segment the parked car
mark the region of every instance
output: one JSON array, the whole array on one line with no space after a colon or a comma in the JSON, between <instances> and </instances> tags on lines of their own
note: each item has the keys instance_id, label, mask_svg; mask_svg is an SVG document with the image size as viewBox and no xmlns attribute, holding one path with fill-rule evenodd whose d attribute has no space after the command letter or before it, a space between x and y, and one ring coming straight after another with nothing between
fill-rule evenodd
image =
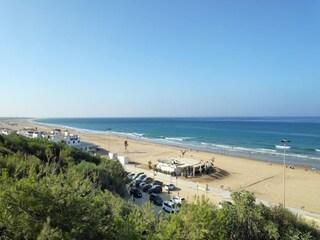
<instances>
[{"instance_id":1,"label":"parked car","mask_svg":"<svg viewBox=\"0 0 320 240\"><path fill-rule=\"evenodd\" d=\"M146 184L147 182L148 184L153 182L153 178L149 177L145 180Z\"/></svg>"},{"instance_id":2,"label":"parked car","mask_svg":"<svg viewBox=\"0 0 320 240\"><path fill-rule=\"evenodd\" d=\"M163 199L158 195L154 193L151 193L149 199L151 203L152 201L155 205L162 206L163 202Z\"/></svg>"},{"instance_id":3,"label":"parked car","mask_svg":"<svg viewBox=\"0 0 320 240\"><path fill-rule=\"evenodd\" d=\"M141 182L141 180L133 180L130 184L131 187L139 187L139 185Z\"/></svg>"},{"instance_id":4,"label":"parked car","mask_svg":"<svg viewBox=\"0 0 320 240\"><path fill-rule=\"evenodd\" d=\"M139 185L139 189L142 189L145 184L146 186L146 183L142 181Z\"/></svg>"},{"instance_id":5,"label":"parked car","mask_svg":"<svg viewBox=\"0 0 320 240\"><path fill-rule=\"evenodd\" d=\"M144 192L148 192L149 189L153 187L153 185L151 184L145 184L144 186L143 184L142 191Z\"/></svg>"},{"instance_id":6,"label":"parked car","mask_svg":"<svg viewBox=\"0 0 320 240\"><path fill-rule=\"evenodd\" d=\"M134 180L140 176L141 175L145 173L143 172L142 172L135 174L132 178L132 180Z\"/></svg>"},{"instance_id":7,"label":"parked car","mask_svg":"<svg viewBox=\"0 0 320 240\"><path fill-rule=\"evenodd\" d=\"M147 177L147 175L145 174L143 174L139 176L134 180L140 180L143 181L141 180Z\"/></svg>"},{"instance_id":8,"label":"parked car","mask_svg":"<svg viewBox=\"0 0 320 240\"><path fill-rule=\"evenodd\" d=\"M177 205L178 204L176 204L171 201L164 201L162 207L164 210L170 213L177 212L179 212L180 209L179 208Z\"/></svg>"},{"instance_id":9,"label":"parked car","mask_svg":"<svg viewBox=\"0 0 320 240\"><path fill-rule=\"evenodd\" d=\"M166 191L170 190L171 191L175 189L175 185L173 184L169 184L165 185L165 190L168 190Z\"/></svg>"},{"instance_id":10,"label":"parked car","mask_svg":"<svg viewBox=\"0 0 320 240\"><path fill-rule=\"evenodd\" d=\"M136 198L141 198L142 196L142 194L140 190L136 188L134 188L130 190L130 195L134 195L132 196Z\"/></svg>"},{"instance_id":11,"label":"parked car","mask_svg":"<svg viewBox=\"0 0 320 240\"><path fill-rule=\"evenodd\" d=\"M183 197L177 196L175 196L171 198L170 201L178 205L179 206L181 206L182 203L185 199Z\"/></svg>"},{"instance_id":12,"label":"parked car","mask_svg":"<svg viewBox=\"0 0 320 240\"><path fill-rule=\"evenodd\" d=\"M135 174L133 173L129 173L127 176L128 179L131 180L132 180L132 179Z\"/></svg>"},{"instance_id":13,"label":"parked car","mask_svg":"<svg viewBox=\"0 0 320 240\"><path fill-rule=\"evenodd\" d=\"M139 179L143 182L144 182L149 178L146 176L141 179Z\"/></svg>"},{"instance_id":14,"label":"parked car","mask_svg":"<svg viewBox=\"0 0 320 240\"><path fill-rule=\"evenodd\" d=\"M162 191L162 187L158 185L154 185L156 186L152 186L148 191L149 194L154 193L161 193Z\"/></svg>"},{"instance_id":15,"label":"parked car","mask_svg":"<svg viewBox=\"0 0 320 240\"><path fill-rule=\"evenodd\" d=\"M159 181L154 181L153 183L154 187L156 185L158 185L162 186L163 184L163 182Z\"/></svg>"}]
</instances>

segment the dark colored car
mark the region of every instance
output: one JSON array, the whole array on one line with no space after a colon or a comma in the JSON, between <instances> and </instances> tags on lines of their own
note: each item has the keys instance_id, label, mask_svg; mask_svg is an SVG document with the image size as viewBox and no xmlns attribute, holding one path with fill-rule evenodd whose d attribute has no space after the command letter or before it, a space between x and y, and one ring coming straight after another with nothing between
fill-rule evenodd
<instances>
[{"instance_id":1,"label":"dark colored car","mask_svg":"<svg viewBox=\"0 0 320 240\"><path fill-rule=\"evenodd\" d=\"M153 183L154 187L156 185L162 186L163 184L163 182L159 181L154 181Z\"/></svg>"},{"instance_id":2,"label":"dark colored car","mask_svg":"<svg viewBox=\"0 0 320 240\"><path fill-rule=\"evenodd\" d=\"M142 191L144 192L148 192L149 189L153 187L153 185L151 184L146 184L142 187Z\"/></svg>"},{"instance_id":3,"label":"dark colored car","mask_svg":"<svg viewBox=\"0 0 320 240\"><path fill-rule=\"evenodd\" d=\"M152 201L155 205L159 206L162 206L163 202L163 199L158 195L154 193L153 193L149 195L151 196L150 197L149 199L151 203Z\"/></svg>"},{"instance_id":4,"label":"dark colored car","mask_svg":"<svg viewBox=\"0 0 320 240\"><path fill-rule=\"evenodd\" d=\"M140 190L136 188L130 190L130 195L134 195L132 196L136 198L141 198L142 196L142 194Z\"/></svg>"},{"instance_id":5,"label":"dark colored car","mask_svg":"<svg viewBox=\"0 0 320 240\"><path fill-rule=\"evenodd\" d=\"M130 184L131 187L139 187L139 185L141 182L141 180L133 180Z\"/></svg>"},{"instance_id":6,"label":"dark colored car","mask_svg":"<svg viewBox=\"0 0 320 240\"><path fill-rule=\"evenodd\" d=\"M145 181L145 183L149 183L147 184L152 183L153 179L154 178L148 177Z\"/></svg>"},{"instance_id":7,"label":"dark colored car","mask_svg":"<svg viewBox=\"0 0 320 240\"><path fill-rule=\"evenodd\" d=\"M149 189L148 192L149 194L154 193L161 193L162 191L162 187L158 185L155 185Z\"/></svg>"},{"instance_id":8,"label":"dark colored car","mask_svg":"<svg viewBox=\"0 0 320 240\"><path fill-rule=\"evenodd\" d=\"M138 188L142 190L144 185L146 185L146 183L145 182L141 182L138 187Z\"/></svg>"}]
</instances>

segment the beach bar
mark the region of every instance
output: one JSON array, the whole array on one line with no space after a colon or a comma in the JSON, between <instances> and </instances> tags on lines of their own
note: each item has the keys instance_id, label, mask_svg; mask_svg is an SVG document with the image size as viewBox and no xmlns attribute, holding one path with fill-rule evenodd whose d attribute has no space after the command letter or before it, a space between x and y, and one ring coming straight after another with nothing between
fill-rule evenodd
<instances>
[{"instance_id":1,"label":"beach bar","mask_svg":"<svg viewBox=\"0 0 320 240\"><path fill-rule=\"evenodd\" d=\"M156 165L156 169L159 171L166 172L172 175L179 176L180 176L186 172L189 174L187 175L193 175L193 176L198 173L202 173L207 169L209 168L208 162L204 163L202 160L190 158L167 158L165 159L159 159L157 164Z\"/></svg>"}]
</instances>

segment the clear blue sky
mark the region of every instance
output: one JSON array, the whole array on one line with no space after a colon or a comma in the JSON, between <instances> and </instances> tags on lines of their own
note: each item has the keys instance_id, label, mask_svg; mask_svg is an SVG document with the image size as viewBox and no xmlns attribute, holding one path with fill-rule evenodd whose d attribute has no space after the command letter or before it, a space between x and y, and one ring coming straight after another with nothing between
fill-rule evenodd
<instances>
[{"instance_id":1,"label":"clear blue sky","mask_svg":"<svg viewBox=\"0 0 320 240\"><path fill-rule=\"evenodd\" d=\"M120 1L64 1L28 1L0 0L0 116L63 117L164 116L320 116L320 0L306 1L296 0L280 1L276 0L228 1L174 1L170 0Z\"/></svg>"}]
</instances>

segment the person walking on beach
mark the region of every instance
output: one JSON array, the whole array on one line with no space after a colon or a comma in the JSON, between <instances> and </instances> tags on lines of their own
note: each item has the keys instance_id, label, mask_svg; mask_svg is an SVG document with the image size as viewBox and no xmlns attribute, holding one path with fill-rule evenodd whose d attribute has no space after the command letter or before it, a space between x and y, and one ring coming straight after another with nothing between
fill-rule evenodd
<instances>
[{"instance_id":1,"label":"person walking on beach","mask_svg":"<svg viewBox=\"0 0 320 240\"><path fill-rule=\"evenodd\" d=\"M128 140L124 141L125 152L128 152L127 147L128 149L128 141L126 141Z\"/></svg>"}]
</instances>

